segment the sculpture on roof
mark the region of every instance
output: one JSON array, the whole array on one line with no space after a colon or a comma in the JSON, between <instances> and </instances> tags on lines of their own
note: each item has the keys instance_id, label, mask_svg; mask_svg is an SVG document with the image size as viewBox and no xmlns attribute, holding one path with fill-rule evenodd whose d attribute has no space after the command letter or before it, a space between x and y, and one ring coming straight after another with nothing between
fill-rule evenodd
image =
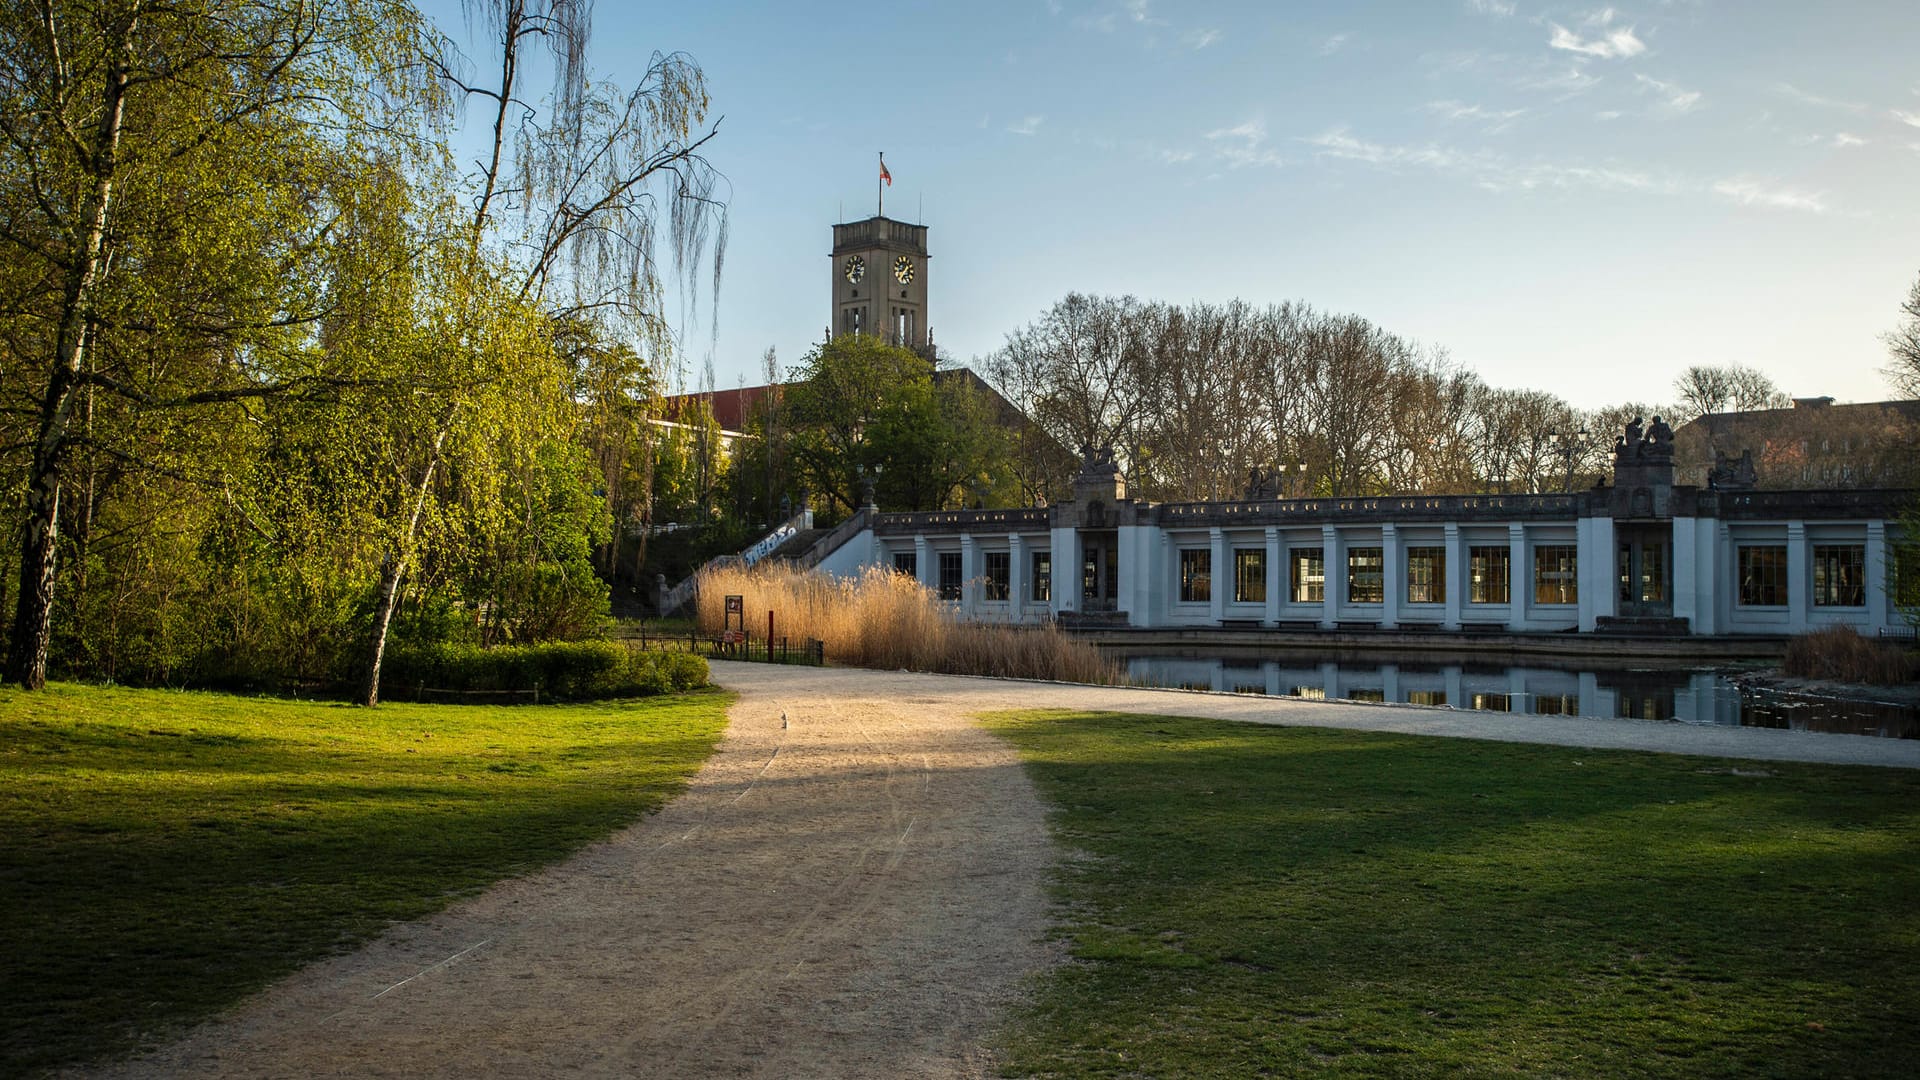
<instances>
[{"instance_id":1,"label":"sculpture on roof","mask_svg":"<svg viewBox=\"0 0 1920 1080\"><path fill-rule=\"evenodd\" d=\"M1616 439L1614 447L1614 460L1617 465L1649 460L1670 461L1674 453L1674 432L1661 417L1656 416L1643 435L1641 417L1637 416L1625 426L1624 434Z\"/></svg>"},{"instance_id":2,"label":"sculpture on roof","mask_svg":"<svg viewBox=\"0 0 1920 1080\"><path fill-rule=\"evenodd\" d=\"M1707 485L1709 489L1729 491L1750 490L1757 486L1757 471L1754 463L1751 449L1746 449L1738 460L1716 452L1714 465L1708 474Z\"/></svg>"}]
</instances>

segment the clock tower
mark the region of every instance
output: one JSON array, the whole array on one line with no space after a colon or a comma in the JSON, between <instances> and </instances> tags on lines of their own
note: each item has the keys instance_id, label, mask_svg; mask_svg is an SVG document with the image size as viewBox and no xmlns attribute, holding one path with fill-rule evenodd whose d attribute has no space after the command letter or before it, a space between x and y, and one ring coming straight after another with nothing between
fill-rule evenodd
<instances>
[{"instance_id":1,"label":"clock tower","mask_svg":"<svg viewBox=\"0 0 1920 1080\"><path fill-rule=\"evenodd\" d=\"M866 333L931 357L932 341L927 320L928 259L927 226L908 224L879 215L865 220L834 225L831 259L832 281L832 334Z\"/></svg>"}]
</instances>

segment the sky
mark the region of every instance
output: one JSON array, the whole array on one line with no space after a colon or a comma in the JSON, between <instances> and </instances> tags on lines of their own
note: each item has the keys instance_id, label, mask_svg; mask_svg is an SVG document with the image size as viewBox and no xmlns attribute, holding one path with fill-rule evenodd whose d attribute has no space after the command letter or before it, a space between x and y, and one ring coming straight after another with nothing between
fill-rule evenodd
<instances>
[{"instance_id":1,"label":"sky","mask_svg":"<svg viewBox=\"0 0 1920 1080\"><path fill-rule=\"evenodd\" d=\"M1548 390L1582 407L1670 398L1673 379L1690 364L1758 367L1790 394L1864 401L1888 398L1883 340L1920 271L1920 4L1910 0L1655 0L1611 6L1484 0L1385 3L1126 0L889 0L842 4L695 0L675 5L598 4L591 55L597 77L630 88L654 51L688 51L703 68L720 130L707 155L728 181L729 235L719 296L672 303L690 374L711 360L719 388L758 382L766 348L791 366L821 337L829 320L831 224L873 214L880 150L892 175L887 215L930 226L929 325L942 352L963 363L985 356L1071 291L1169 301L1301 302L1362 317L1433 348L1497 386ZM430 0L425 9L458 37L459 4Z\"/></svg>"}]
</instances>

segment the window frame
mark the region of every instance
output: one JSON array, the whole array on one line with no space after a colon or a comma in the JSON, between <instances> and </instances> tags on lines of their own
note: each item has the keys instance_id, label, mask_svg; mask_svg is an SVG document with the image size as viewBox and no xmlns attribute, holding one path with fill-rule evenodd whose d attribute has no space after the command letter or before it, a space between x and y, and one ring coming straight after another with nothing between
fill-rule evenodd
<instances>
[{"instance_id":1,"label":"window frame","mask_svg":"<svg viewBox=\"0 0 1920 1080\"><path fill-rule=\"evenodd\" d=\"M1178 549L1178 595L1180 603L1211 603L1211 547L1186 547Z\"/></svg>"},{"instance_id":2,"label":"window frame","mask_svg":"<svg viewBox=\"0 0 1920 1080\"><path fill-rule=\"evenodd\" d=\"M1736 607L1750 609L1787 609L1791 603L1788 545L1783 542L1746 542L1737 544L1734 562L1735 582L1733 599ZM1761 572L1765 573L1765 581L1757 577ZM1759 558L1762 552L1768 554L1765 559Z\"/></svg>"},{"instance_id":3,"label":"window frame","mask_svg":"<svg viewBox=\"0 0 1920 1080\"><path fill-rule=\"evenodd\" d=\"M1050 551L1032 551L1030 562L1031 571L1030 580L1031 601L1038 603L1051 603L1051 555Z\"/></svg>"},{"instance_id":4,"label":"window frame","mask_svg":"<svg viewBox=\"0 0 1920 1080\"><path fill-rule=\"evenodd\" d=\"M1409 604L1444 605L1446 601L1446 546L1422 545L1408 546L1405 550L1405 602ZM1416 599L1416 586L1425 587L1428 598ZM1415 579L1424 576L1424 581Z\"/></svg>"},{"instance_id":5,"label":"window frame","mask_svg":"<svg viewBox=\"0 0 1920 1080\"><path fill-rule=\"evenodd\" d=\"M1532 551L1534 604L1539 605L1572 606L1579 603L1578 578L1578 545L1561 543L1534 544Z\"/></svg>"},{"instance_id":6,"label":"window frame","mask_svg":"<svg viewBox=\"0 0 1920 1080\"><path fill-rule=\"evenodd\" d=\"M936 553L937 581L937 595L942 600L957 601L963 599L964 575L963 557L961 552L940 551Z\"/></svg>"},{"instance_id":7,"label":"window frame","mask_svg":"<svg viewBox=\"0 0 1920 1080\"><path fill-rule=\"evenodd\" d=\"M1512 603L1512 550L1510 544L1486 544L1468 546L1468 590L1466 598L1470 605L1507 606ZM1497 581L1493 575L1495 569L1499 571Z\"/></svg>"},{"instance_id":8,"label":"window frame","mask_svg":"<svg viewBox=\"0 0 1920 1080\"><path fill-rule=\"evenodd\" d=\"M1289 585L1289 602L1299 604L1325 604L1325 546L1288 547Z\"/></svg>"},{"instance_id":9,"label":"window frame","mask_svg":"<svg viewBox=\"0 0 1920 1080\"><path fill-rule=\"evenodd\" d=\"M893 568L895 572L917 580L917 551L897 551L892 553L893 561Z\"/></svg>"},{"instance_id":10,"label":"window frame","mask_svg":"<svg viewBox=\"0 0 1920 1080\"><path fill-rule=\"evenodd\" d=\"M1385 599L1384 545L1357 545L1346 548L1346 604L1383 604Z\"/></svg>"},{"instance_id":11,"label":"window frame","mask_svg":"<svg viewBox=\"0 0 1920 1080\"><path fill-rule=\"evenodd\" d=\"M1864 543L1818 543L1813 545L1811 562L1812 580L1812 607L1866 608L1865 574L1866 564Z\"/></svg>"},{"instance_id":12,"label":"window frame","mask_svg":"<svg viewBox=\"0 0 1920 1080\"><path fill-rule=\"evenodd\" d=\"M1266 580L1266 548L1262 547L1237 547L1232 549L1234 576L1232 599L1236 603L1265 603L1267 597Z\"/></svg>"},{"instance_id":13,"label":"window frame","mask_svg":"<svg viewBox=\"0 0 1920 1080\"><path fill-rule=\"evenodd\" d=\"M982 600L988 602L1005 602L1009 600L1011 591L1011 553L1007 551L986 551L983 560L983 583ZM996 575L996 561L999 569Z\"/></svg>"}]
</instances>

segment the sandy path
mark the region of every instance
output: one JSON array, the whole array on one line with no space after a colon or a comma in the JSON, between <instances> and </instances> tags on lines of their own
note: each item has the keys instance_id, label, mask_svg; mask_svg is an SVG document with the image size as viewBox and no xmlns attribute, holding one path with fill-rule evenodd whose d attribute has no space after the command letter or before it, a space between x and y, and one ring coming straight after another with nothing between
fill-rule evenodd
<instances>
[{"instance_id":1,"label":"sandy path","mask_svg":"<svg viewBox=\"0 0 1920 1080\"><path fill-rule=\"evenodd\" d=\"M499 886L436 917L398 928L362 950L312 966L155 1055L101 1075L274 1077L355 1076L951 1077L988 1075L992 1068L981 1043L1024 976L1049 964L1043 884L1050 857L1040 803L1010 750L952 707L859 694L787 694L781 678L742 678L726 738L685 794L654 816L546 872Z\"/></svg>"}]
</instances>

